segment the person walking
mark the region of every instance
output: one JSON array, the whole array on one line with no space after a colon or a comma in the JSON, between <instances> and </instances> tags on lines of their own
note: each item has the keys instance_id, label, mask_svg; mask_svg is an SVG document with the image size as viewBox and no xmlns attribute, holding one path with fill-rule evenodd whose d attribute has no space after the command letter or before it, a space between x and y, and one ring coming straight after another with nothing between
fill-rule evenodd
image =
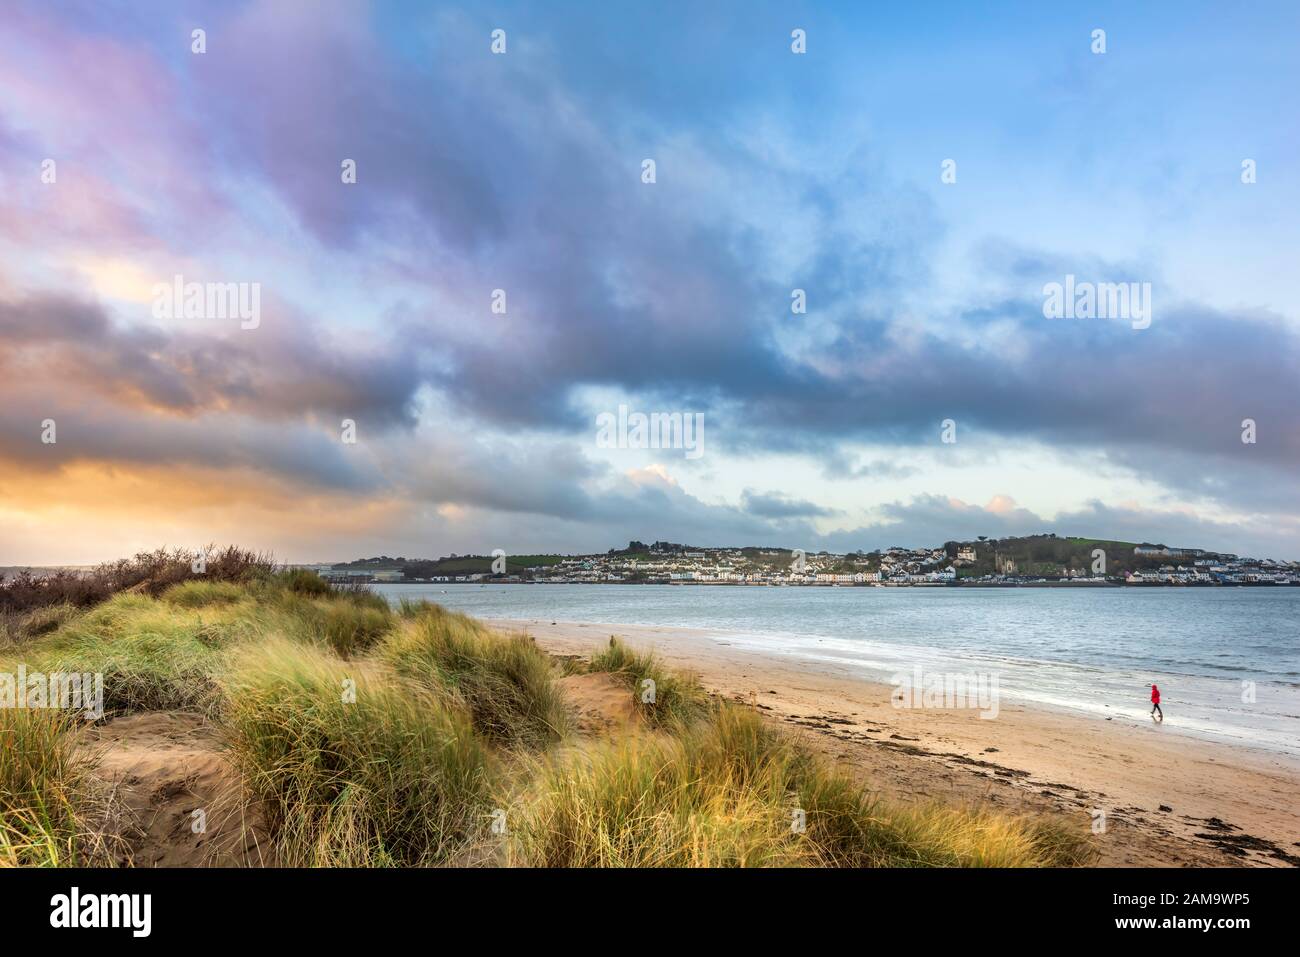
<instances>
[{"instance_id":1,"label":"person walking","mask_svg":"<svg viewBox=\"0 0 1300 957\"><path fill-rule=\"evenodd\" d=\"M1160 706L1160 692L1157 685L1153 683L1151 686L1151 698L1152 706L1151 716L1155 719L1158 713L1159 717L1158 720L1163 722L1163 712Z\"/></svg>"}]
</instances>

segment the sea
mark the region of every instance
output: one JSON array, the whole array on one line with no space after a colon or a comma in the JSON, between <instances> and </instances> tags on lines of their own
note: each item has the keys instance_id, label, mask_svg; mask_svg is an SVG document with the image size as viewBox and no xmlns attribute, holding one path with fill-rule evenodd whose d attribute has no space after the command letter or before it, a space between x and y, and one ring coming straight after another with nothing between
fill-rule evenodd
<instances>
[{"instance_id":1,"label":"sea","mask_svg":"<svg viewBox=\"0 0 1300 957\"><path fill-rule=\"evenodd\" d=\"M482 618L663 626L708 630L714 639L774 657L797 658L893 685L920 666L925 674L996 675L1000 699L1128 722L1150 722L1149 685L1160 685L1165 732L1191 734L1300 758L1300 587L1135 588L801 587L456 583L373 585L391 600L424 598Z\"/></svg>"}]
</instances>

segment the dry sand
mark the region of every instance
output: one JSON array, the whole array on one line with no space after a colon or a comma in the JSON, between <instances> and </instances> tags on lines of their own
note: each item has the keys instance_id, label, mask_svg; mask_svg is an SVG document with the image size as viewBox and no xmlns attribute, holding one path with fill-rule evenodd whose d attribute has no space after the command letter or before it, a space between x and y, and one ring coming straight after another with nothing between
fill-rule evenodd
<instances>
[{"instance_id":1,"label":"dry sand","mask_svg":"<svg viewBox=\"0 0 1300 957\"><path fill-rule=\"evenodd\" d=\"M141 867L230 866L265 863L260 850L266 843L266 829L256 806L246 806L243 783L229 762L217 730L198 715L176 712L159 712L121 717L88 729L83 743L94 762L98 778L112 789L115 813L109 845L117 865Z\"/></svg>"},{"instance_id":2,"label":"dry sand","mask_svg":"<svg viewBox=\"0 0 1300 957\"><path fill-rule=\"evenodd\" d=\"M491 620L492 626L509 631L527 630L548 653L588 655L615 634L637 648L654 647L669 665L696 673L710 692L753 703L774 719L801 728L806 741L859 774L868 787L902 799L984 802L1009 810L1066 814L1088 829L1097 811L1104 812L1105 831L1097 836L1101 864L1119 866L1300 866L1300 763L1281 755L1177 734L1172 713L1163 727L1002 703L996 720L981 719L977 710L901 709L891 705L891 686L858 677L847 667L737 648L719 633L693 629L535 621Z\"/></svg>"}]
</instances>

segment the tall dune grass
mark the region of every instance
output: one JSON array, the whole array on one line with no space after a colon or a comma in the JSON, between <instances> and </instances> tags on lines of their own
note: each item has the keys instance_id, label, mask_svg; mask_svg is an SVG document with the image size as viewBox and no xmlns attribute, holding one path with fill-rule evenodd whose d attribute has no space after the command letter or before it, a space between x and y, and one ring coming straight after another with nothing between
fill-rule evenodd
<instances>
[{"instance_id":1,"label":"tall dune grass","mask_svg":"<svg viewBox=\"0 0 1300 957\"><path fill-rule=\"evenodd\" d=\"M113 714L174 710L211 711L216 704L217 684L214 677L223 669L223 657L234 647L270 636L288 635L306 643L326 646L343 656L354 655L374 644L393 624L393 616L380 596L335 592L324 582L312 575L326 589L321 597L314 590L293 588L293 580L275 576L251 583L193 580L179 583L162 592L160 601L139 593L119 593L91 610L66 617L45 639L0 651L0 663L23 661L31 668L45 672L87 672L103 674L106 711Z\"/></svg>"},{"instance_id":2,"label":"tall dune grass","mask_svg":"<svg viewBox=\"0 0 1300 957\"><path fill-rule=\"evenodd\" d=\"M45 709L0 709L0 866L85 866L105 863L105 841L92 823L103 804L94 791L85 757L77 753L74 731L78 720L67 712Z\"/></svg>"},{"instance_id":3,"label":"tall dune grass","mask_svg":"<svg viewBox=\"0 0 1300 957\"><path fill-rule=\"evenodd\" d=\"M217 648L223 641L217 618L204 622L200 613L177 608L142 595L121 594L69 622L44 641L24 648L21 657L29 667L43 672L94 673L103 674L104 704L107 713L132 713L167 710L205 710L211 706L215 686L212 675L219 668Z\"/></svg>"},{"instance_id":4,"label":"tall dune grass","mask_svg":"<svg viewBox=\"0 0 1300 957\"><path fill-rule=\"evenodd\" d=\"M536 748L557 742L569 726L568 713L549 657L523 635L504 636L490 630L474 619L433 605L403 607L404 623L379 647L379 655L399 673L420 682L439 694L451 693L466 702L476 730L494 741L516 743Z\"/></svg>"},{"instance_id":5,"label":"tall dune grass","mask_svg":"<svg viewBox=\"0 0 1300 957\"><path fill-rule=\"evenodd\" d=\"M252 788L272 811L279 836L274 856L286 866L334 866L435 865L445 863L469 844L488 817L491 776L488 751L475 735L467 714L448 701L374 663L344 663L322 650L283 640L270 640L241 654L223 682L226 706L222 716L231 732L233 751Z\"/></svg>"},{"instance_id":6,"label":"tall dune grass","mask_svg":"<svg viewBox=\"0 0 1300 957\"><path fill-rule=\"evenodd\" d=\"M629 741L538 763L534 788L520 804L509 850L512 863L543 867L670 866L1048 866L1081 863L1087 856L1084 836L1041 822L958 808L909 808L890 805L871 796L855 780L835 770L748 711L723 704L708 718L670 738Z\"/></svg>"},{"instance_id":7,"label":"tall dune grass","mask_svg":"<svg viewBox=\"0 0 1300 957\"><path fill-rule=\"evenodd\" d=\"M388 608L358 601L348 596L308 597L290 592L279 599L276 608L286 619L282 624L283 631L302 640L324 645L343 657L354 657L371 648L393 626L393 617Z\"/></svg>"},{"instance_id":8,"label":"tall dune grass","mask_svg":"<svg viewBox=\"0 0 1300 957\"><path fill-rule=\"evenodd\" d=\"M595 672L608 672L627 683L642 714L653 725L665 728L689 723L705 713L708 705L707 696L694 677L665 667L654 651L638 652L617 637L611 636L609 644L590 659L589 670Z\"/></svg>"},{"instance_id":9,"label":"tall dune grass","mask_svg":"<svg viewBox=\"0 0 1300 957\"><path fill-rule=\"evenodd\" d=\"M404 602L396 612L368 590L337 589L310 573L255 570L237 580L186 579L115 596L87 610L71 604L41 605L21 613L38 636L0 650L0 673L22 660L31 670L102 673L109 714L200 709L224 728L250 797L268 814L275 845L269 858L284 866L419 866L490 862L542 866L1048 866L1088 862L1088 841L1060 824L974 808L886 803L748 708L711 703L697 680L614 638L587 666L623 680L654 732L612 741L573 741L556 663L525 636L502 636L473 619L425 602ZM104 811L93 780L93 760L76 745L76 717L58 712L0 709L0 865L79 865L105 859ZM507 837L491 840L484 832L495 807L509 807ZM654 681L654 701L642 700L646 680Z\"/></svg>"},{"instance_id":10,"label":"tall dune grass","mask_svg":"<svg viewBox=\"0 0 1300 957\"><path fill-rule=\"evenodd\" d=\"M250 595L247 588L231 582L200 580L195 579L175 585L165 591L161 596L164 601L183 608L202 608L214 605L224 605L236 603L247 599Z\"/></svg>"},{"instance_id":11,"label":"tall dune grass","mask_svg":"<svg viewBox=\"0 0 1300 957\"><path fill-rule=\"evenodd\" d=\"M334 593L334 587L314 572L306 569L288 569L278 573L273 577L272 581L275 586L296 593L315 596L326 596Z\"/></svg>"}]
</instances>

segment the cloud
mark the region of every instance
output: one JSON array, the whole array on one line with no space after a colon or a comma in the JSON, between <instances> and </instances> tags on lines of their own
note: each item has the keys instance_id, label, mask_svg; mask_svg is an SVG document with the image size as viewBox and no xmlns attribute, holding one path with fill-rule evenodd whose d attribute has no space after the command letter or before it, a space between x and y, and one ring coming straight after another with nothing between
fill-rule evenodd
<instances>
[{"instance_id":1,"label":"cloud","mask_svg":"<svg viewBox=\"0 0 1300 957\"><path fill-rule=\"evenodd\" d=\"M817 538L818 547L841 551L882 548L893 545L928 546L951 540L976 540L980 535L997 538L1054 532L1062 536L1085 536L1120 541L1158 541L1186 547L1202 547L1264 557L1287 557L1300 525L1294 518L1225 522L1201 517L1187 509L1110 505L1094 500L1048 519L1020 506L1009 496L996 496L983 506L940 495L919 495L907 501L890 502L880 508L881 521L856 528L835 531Z\"/></svg>"},{"instance_id":2,"label":"cloud","mask_svg":"<svg viewBox=\"0 0 1300 957\"><path fill-rule=\"evenodd\" d=\"M478 54L479 23L451 14L427 25L439 55L421 70L385 55L367 24L253 5L226 27L240 42L199 79L230 120L217 126L252 172L270 182L321 243L371 253L422 238L436 248L434 269L413 275L436 301L418 321L443 336L428 381L467 415L494 429L576 433L590 416L577 399L584 389L603 388L709 414L713 447L735 455L785 450L822 459L827 475L906 478L906 468L879 461L850 467L838 449L845 440L918 447L933 445L940 421L953 417L964 435L1041 443L1063 452L1103 449L1151 474L1183 471L1189 456L1199 458L1206 498L1250 494L1300 467L1300 425L1278 420L1300 375L1300 340L1288 318L1257 309L1224 312L1177 299L1177 291L1158 286L1153 327L1138 332L1122 322L1043 319L1040 286L1073 271L1109 280L1150 277L1154 267L1012 248L980 255L1008 294L919 322L898 304L930 280L928 260L944 230L928 198L880 176L869 151L849 151L838 165L811 160L812 143L773 164L741 138L704 141L693 128L651 129L650 143L630 137L626 126L597 127L580 107L595 90L568 87L546 44L529 44L507 62ZM1267 441L1250 450L1255 481L1246 490L1224 479L1243 463L1239 422L1272 415ZM314 82L337 69L355 78L322 115ZM344 189L326 157L359 155L359 188ZM806 318L789 315L789 289L806 288L813 306ZM637 179L640 157L649 150L662 172L652 188ZM494 287L508 291L508 315L494 317L485 306ZM778 237L791 227L808 241L793 261ZM431 103L420 90L428 82L447 92Z\"/></svg>"},{"instance_id":3,"label":"cloud","mask_svg":"<svg viewBox=\"0 0 1300 957\"><path fill-rule=\"evenodd\" d=\"M459 535L471 520L501 536L523 528L544 547L642 539L861 547L1035 531L1091 521L1126 534L1294 551L1300 500L1300 424L1293 413L1300 363L1299 317L1257 305L1212 308L1162 278L1161 256L1120 254L1114 260L1009 242L969 226L951 243L959 207L903 174L875 132L827 111L836 76L816 57L797 67L779 45L764 47L779 13L749 10L728 35L728 55L645 14L516 11L509 57L492 57L478 10L391 11L341 3L320 9L257 1L206 14L209 53L189 54L187 10L124 20L89 4L64 12L20 5L0 42L0 244L8 254L0 294L0 465L44 481L82 466L134 474L167 467L254 476L410 516L411 526ZM588 457L593 404L626 398L643 407L705 412L710 460L735 475L752 459L796 459L827 483L866 479L868 526L816 533L848 513L816 504L824 488L778 489L787 475L763 476L746 489L708 487L706 468L649 463L626 475ZM944 482L969 498L952 464L980 466L1024 448L1137 477L1156 491L1142 509L1062 500L1049 522L1002 496L977 506L935 494L882 503L869 498L872 484L926 478L943 419L959 426ZM127 288L158 272L243 277L251 264L265 280L264 321L258 330L151 320ZM1043 319L1041 286L1066 274L1155 283L1155 319L1145 331L1121 322ZM604 49L573 57L565 30L593 29L591 17L628 37L627 64ZM58 156L58 186L40 185L35 163ZM39 444L39 422L58 419L59 444ZM341 419L358 421L358 447L338 442ZM807 292L808 313L790 312L792 289ZM488 310L493 289L509 296L504 316ZM655 185L638 178L645 157L658 162ZM1205 504L1207 514L1245 516L1237 525L1193 516ZM357 161L357 184L340 181L342 160ZM1258 442L1241 443L1242 420L1258 423Z\"/></svg>"},{"instance_id":4,"label":"cloud","mask_svg":"<svg viewBox=\"0 0 1300 957\"><path fill-rule=\"evenodd\" d=\"M860 460L836 447L821 450L822 472L826 478L837 480L848 480L865 478L886 479L902 479L917 475L920 470L916 467L880 459Z\"/></svg>"},{"instance_id":5,"label":"cloud","mask_svg":"<svg viewBox=\"0 0 1300 957\"><path fill-rule=\"evenodd\" d=\"M414 424L411 402L421 382L418 355L397 340L336 341L336 334L311 324L285 304L271 304L272 315L256 329L240 329L236 320L172 320L169 327L114 323L100 305L56 293L0 301L0 370L6 374L8 390L35 404L43 393L62 403L72 392L129 409L149 409L160 414L194 416L207 412L236 413L266 419L328 418L333 428L345 416L379 429Z\"/></svg>"},{"instance_id":6,"label":"cloud","mask_svg":"<svg viewBox=\"0 0 1300 957\"><path fill-rule=\"evenodd\" d=\"M778 492L757 492L752 489L745 489L742 495L742 506L746 512L760 517L778 519L801 517L829 517L839 514L837 510L819 506L809 501L789 498Z\"/></svg>"}]
</instances>

